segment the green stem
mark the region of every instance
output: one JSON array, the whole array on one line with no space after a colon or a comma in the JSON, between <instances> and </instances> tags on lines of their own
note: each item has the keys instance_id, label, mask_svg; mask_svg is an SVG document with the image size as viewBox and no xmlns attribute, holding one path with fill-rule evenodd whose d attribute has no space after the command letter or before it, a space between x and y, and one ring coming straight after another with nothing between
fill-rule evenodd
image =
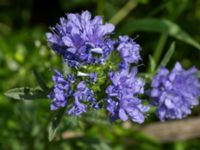
<instances>
[{"instance_id":1,"label":"green stem","mask_svg":"<svg viewBox=\"0 0 200 150\"><path fill-rule=\"evenodd\" d=\"M115 25L116 25L120 22L134 9L138 4L137 0L129 0L124 7L120 10L119 10L117 14L112 18L111 19L109 22L110 22Z\"/></svg>"}]
</instances>

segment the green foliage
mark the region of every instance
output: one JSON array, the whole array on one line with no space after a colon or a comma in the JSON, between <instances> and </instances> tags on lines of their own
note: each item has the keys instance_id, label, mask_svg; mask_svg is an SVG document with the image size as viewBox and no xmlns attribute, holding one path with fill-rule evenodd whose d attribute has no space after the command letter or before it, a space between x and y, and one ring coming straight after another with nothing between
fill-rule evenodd
<instances>
[{"instance_id":1,"label":"green foliage","mask_svg":"<svg viewBox=\"0 0 200 150\"><path fill-rule=\"evenodd\" d=\"M196 49L200 49L200 28L197 27L200 22L200 1L194 0L163 0L159 1L141 0L102 0L98 1L94 0L63 0L46 2L35 0L31 1L13 0L0 0L0 90L0 127L2 130L0 136L0 150L39 150L46 149L50 150L61 149L71 150L76 149L91 149L98 150L103 149L108 150L112 149L117 150L131 149L144 150L166 150L170 149L181 150L196 150L200 149L199 138L195 139L183 141L176 141L164 144L154 140L143 134L140 130L140 126L128 122L130 128L125 128L126 126L121 122L111 123L108 119L106 112L98 111L90 111L79 118L69 117L66 113L64 108L54 112L49 111L50 101L44 100L51 89L52 83L51 78L53 69L63 70L66 75L70 72L69 68L61 63L61 59L53 52L48 47L45 38L45 33L51 25L55 24L60 16L67 12L78 12L88 9L95 15L102 15L105 21L110 20L117 24L116 33L121 34L128 34L134 37L136 33L141 37L134 39L141 44L144 66L140 67L142 71L149 69L144 75L148 77L152 76L160 65L172 66L175 61L179 60L184 66L189 67L194 64L200 68L199 60L200 54ZM110 69L115 69L116 65L119 60L115 60L115 54L112 54L112 61L106 65L110 65ZM105 68L96 67L95 69L103 76L103 71ZM156 119L150 116L146 124L153 123ZM104 87L98 87L91 85L95 90L100 92ZM103 77L97 82L104 83ZM16 101L12 99L23 100L28 101ZM41 15L35 15L37 11Z\"/></svg>"},{"instance_id":2,"label":"green foliage","mask_svg":"<svg viewBox=\"0 0 200 150\"><path fill-rule=\"evenodd\" d=\"M200 44L196 41L187 33L183 30L176 24L166 19L162 19L149 18L145 19L129 20L128 21L123 23L123 24L119 30L119 33L122 34L129 33L137 31L157 32L161 33L165 33L175 38L193 46L199 50L200 50Z\"/></svg>"},{"instance_id":3,"label":"green foliage","mask_svg":"<svg viewBox=\"0 0 200 150\"><path fill-rule=\"evenodd\" d=\"M33 72L37 82L41 88L45 91L49 91L49 89L46 84L42 77L41 76L37 71L37 70L34 69Z\"/></svg>"},{"instance_id":4,"label":"green foliage","mask_svg":"<svg viewBox=\"0 0 200 150\"><path fill-rule=\"evenodd\" d=\"M43 91L39 88L31 88L27 87L23 87L21 88L17 88L9 90L5 93L6 96L17 100L36 100L43 99L47 98L47 93Z\"/></svg>"},{"instance_id":5,"label":"green foliage","mask_svg":"<svg viewBox=\"0 0 200 150\"><path fill-rule=\"evenodd\" d=\"M154 59L150 54L149 57L149 63L150 63L149 67L149 71L150 73L154 73L156 70L156 63Z\"/></svg>"},{"instance_id":6,"label":"green foliage","mask_svg":"<svg viewBox=\"0 0 200 150\"><path fill-rule=\"evenodd\" d=\"M168 50L163 58L161 62L161 64L160 67L161 65L166 66L170 60L175 50L175 43L173 42L170 46Z\"/></svg>"},{"instance_id":7,"label":"green foliage","mask_svg":"<svg viewBox=\"0 0 200 150\"><path fill-rule=\"evenodd\" d=\"M57 131L59 125L63 117L63 116L65 113L66 108L63 108L61 109L56 112L55 111L52 117L48 126L48 137L49 141L52 141Z\"/></svg>"}]
</instances>

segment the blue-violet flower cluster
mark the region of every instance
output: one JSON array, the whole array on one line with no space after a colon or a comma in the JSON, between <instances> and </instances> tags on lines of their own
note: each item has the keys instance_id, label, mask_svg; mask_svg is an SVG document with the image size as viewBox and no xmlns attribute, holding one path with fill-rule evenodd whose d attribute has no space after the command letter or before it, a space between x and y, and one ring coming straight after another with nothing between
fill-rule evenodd
<instances>
[{"instance_id":1,"label":"blue-violet flower cluster","mask_svg":"<svg viewBox=\"0 0 200 150\"><path fill-rule=\"evenodd\" d=\"M106 92L108 94L107 103L106 109L110 112L111 118L113 120L120 118L121 120L126 121L130 117L132 121L139 123L143 123L146 116L143 114L149 110L149 106L145 106L143 105L141 100L136 96L139 94L143 94L144 92L144 81L143 81L137 77L136 78L137 71L137 67L136 65L133 69L131 66L134 62L134 64L138 64L138 63L141 59L139 52L140 52L140 45L135 42L127 36L119 36L118 44L117 49L119 53L121 58L121 62L119 65L119 71L109 73L110 83L112 84L107 87Z\"/></svg>"},{"instance_id":2,"label":"blue-violet flower cluster","mask_svg":"<svg viewBox=\"0 0 200 150\"><path fill-rule=\"evenodd\" d=\"M198 98L200 95L200 84L196 75L197 73L197 69L193 67L187 70L184 70L181 65L181 64L177 62L171 72L167 69L165 67L161 67L160 69L153 79L151 86L152 86L151 95L153 98L153 104L158 107L157 108L157 115L162 122L166 119L180 119L185 117L189 114L191 114L191 108L196 105L198 105Z\"/></svg>"},{"instance_id":3,"label":"blue-violet flower cluster","mask_svg":"<svg viewBox=\"0 0 200 150\"><path fill-rule=\"evenodd\" d=\"M141 59L140 53L139 53L141 49L139 44L138 44L132 39L131 39L127 36L119 36L119 44L117 48L117 49L119 52L122 59L122 61L120 65L120 68L127 69L128 69L130 64L133 63L138 64L138 63Z\"/></svg>"},{"instance_id":4,"label":"blue-violet flower cluster","mask_svg":"<svg viewBox=\"0 0 200 150\"><path fill-rule=\"evenodd\" d=\"M120 118L121 120L125 121L130 117L132 121L139 123L141 123L144 121L145 117L143 113L147 112L149 108L150 107L145 106L142 104L140 99L136 97L138 93L139 94L143 94L144 92L144 82L135 76L137 72L137 68L133 68L129 74L129 71L124 69L119 72L112 72L109 74L111 82L111 85L106 89L106 93L107 93L109 97L107 99L107 109L110 113L111 115L111 119L116 119Z\"/></svg>"},{"instance_id":5,"label":"blue-violet flower cluster","mask_svg":"<svg viewBox=\"0 0 200 150\"><path fill-rule=\"evenodd\" d=\"M65 106L68 115L78 116L90 109L99 109L101 104L102 108L105 107L110 116L111 120L121 119L123 121L130 119L137 123L142 123L146 119L145 114L151 106L145 105L139 95L144 94L144 88L145 82L137 76L139 63L142 59L140 55L141 46L128 36L120 36L115 41L111 37L114 31L114 25L108 23L104 24L100 15L92 18L91 13L87 11L84 11L80 14L74 14L70 13L60 19L60 23L50 29L52 32L47 33L46 36L51 48L63 58L65 63L70 67L71 72L66 77L56 70L52 78L54 83L54 87L48 97L52 99L51 110L56 110ZM165 67L161 67L160 69L153 79L151 86L152 88L150 94L153 99L152 104L157 107L157 116L163 121L166 119L179 119L184 117L191 113L191 108L198 104L198 98L200 95L200 84L196 74L198 69L192 68L188 70L184 70L180 64L177 62L174 68L170 73Z\"/></svg>"},{"instance_id":6,"label":"blue-violet flower cluster","mask_svg":"<svg viewBox=\"0 0 200 150\"><path fill-rule=\"evenodd\" d=\"M93 91L89 89L83 81L79 82L77 85L77 89L75 90L72 89L73 83L74 85L75 80L74 76L70 74L68 74L67 78L64 78L64 77L60 72L56 71L53 77L54 85L53 91L47 96L52 99L51 110L56 110L62 107L66 107L70 98L73 98L74 100L74 101L71 108L69 109L68 114L71 115L78 116L83 113L86 112L87 107L85 103L88 102L90 103L91 108L95 108L95 109L99 108L94 95Z\"/></svg>"},{"instance_id":7,"label":"blue-violet flower cluster","mask_svg":"<svg viewBox=\"0 0 200 150\"><path fill-rule=\"evenodd\" d=\"M103 24L102 18L101 16L97 16L92 19L90 12L85 11L80 14L74 14L70 13L66 15L67 18L60 18L60 24L58 24L54 27L51 27L52 33L47 33L46 35L52 49L63 57L70 67L77 67L82 66L88 64L101 64L105 62L111 52L114 48L114 44L115 42L108 38L113 31L115 27L111 24Z\"/></svg>"},{"instance_id":8,"label":"blue-violet flower cluster","mask_svg":"<svg viewBox=\"0 0 200 150\"><path fill-rule=\"evenodd\" d=\"M71 75L70 74L66 80L63 75L59 72L56 70L55 69L55 73L53 77L52 78L54 82L54 85L53 92L52 92L47 96L53 100L51 106L51 110L56 110L61 107L65 107L67 105L68 101L68 100L72 95L71 82L72 84L73 80L69 80Z\"/></svg>"},{"instance_id":9,"label":"blue-violet flower cluster","mask_svg":"<svg viewBox=\"0 0 200 150\"><path fill-rule=\"evenodd\" d=\"M74 103L72 107L68 112L68 114L78 116L84 112L86 112L86 108L87 106L80 102L90 102L91 106L96 105L96 100L93 93L86 85L82 80L81 82L79 82L77 86L77 90L75 91L73 95L74 99Z\"/></svg>"}]
</instances>

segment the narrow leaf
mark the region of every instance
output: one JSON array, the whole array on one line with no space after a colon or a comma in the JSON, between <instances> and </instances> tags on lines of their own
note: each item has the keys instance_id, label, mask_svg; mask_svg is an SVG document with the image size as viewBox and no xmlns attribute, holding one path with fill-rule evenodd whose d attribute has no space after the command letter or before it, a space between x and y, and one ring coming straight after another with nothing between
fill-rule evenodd
<instances>
[{"instance_id":1,"label":"narrow leaf","mask_svg":"<svg viewBox=\"0 0 200 150\"><path fill-rule=\"evenodd\" d=\"M200 50L200 44L196 41L188 34L183 30L175 23L170 21L171 20L164 19L146 18L147 19L143 19L133 20L131 19L126 22L125 21L119 30L117 31L121 34L125 34L137 31L138 31L157 32L162 33L164 32L171 36L188 44Z\"/></svg>"},{"instance_id":2,"label":"narrow leaf","mask_svg":"<svg viewBox=\"0 0 200 150\"><path fill-rule=\"evenodd\" d=\"M154 72L156 67L156 63L152 56L150 54L149 57L150 64L148 72L154 73L152 72Z\"/></svg>"},{"instance_id":3,"label":"narrow leaf","mask_svg":"<svg viewBox=\"0 0 200 150\"><path fill-rule=\"evenodd\" d=\"M173 42L170 46L162 61L161 60L161 65L166 66L169 61L171 58L175 50L175 42Z\"/></svg>"},{"instance_id":4,"label":"narrow leaf","mask_svg":"<svg viewBox=\"0 0 200 150\"><path fill-rule=\"evenodd\" d=\"M45 91L49 90L49 89L46 84L42 77L37 71L38 70L33 69L33 72L36 79L40 87Z\"/></svg>"},{"instance_id":5,"label":"narrow leaf","mask_svg":"<svg viewBox=\"0 0 200 150\"><path fill-rule=\"evenodd\" d=\"M42 91L40 88L34 88L24 87L20 87L22 88L17 88L9 90L5 93L6 96L17 100L29 100L42 99L46 99L47 97L47 92Z\"/></svg>"},{"instance_id":6,"label":"narrow leaf","mask_svg":"<svg viewBox=\"0 0 200 150\"><path fill-rule=\"evenodd\" d=\"M50 121L49 125L48 126L48 137L49 141L52 141L56 133L60 123L63 117L63 116L65 113L66 108L62 108L60 109L54 113L54 114L51 120Z\"/></svg>"}]
</instances>

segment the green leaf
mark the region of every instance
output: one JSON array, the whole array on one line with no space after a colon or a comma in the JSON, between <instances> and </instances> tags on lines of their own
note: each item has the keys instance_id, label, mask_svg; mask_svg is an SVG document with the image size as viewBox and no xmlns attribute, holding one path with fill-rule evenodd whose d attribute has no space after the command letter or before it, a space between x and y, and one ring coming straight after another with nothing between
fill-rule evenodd
<instances>
[{"instance_id":1,"label":"green leaf","mask_svg":"<svg viewBox=\"0 0 200 150\"><path fill-rule=\"evenodd\" d=\"M173 42L170 46L167 52L161 62L160 65L166 66L169 61L171 58L175 50L175 42Z\"/></svg>"},{"instance_id":2,"label":"green leaf","mask_svg":"<svg viewBox=\"0 0 200 150\"><path fill-rule=\"evenodd\" d=\"M170 21L171 20L164 19L146 18L147 19L129 20L128 21L123 23L123 25L119 28L118 32L121 34L125 34L137 31L158 32L161 33L166 33L171 36L188 44L200 50L200 44L196 41L188 34L183 30L176 24L175 23Z\"/></svg>"},{"instance_id":3,"label":"green leaf","mask_svg":"<svg viewBox=\"0 0 200 150\"><path fill-rule=\"evenodd\" d=\"M153 57L156 63L157 65L159 61L165 46L166 42L167 42L168 34L165 32L161 33L161 34L156 47L153 54Z\"/></svg>"},{"instance_id":4,"label":"green leaf","mask_svg":"<svg viewBox=\"0 0 200 150\"><path fill-rule=\"evenodd\" d=\"M57 111L53 114L53 117L52 117L48 126L48 137L49 141L52 141L55 136L56 133L60 123L62 119L64 114L65 114L66 108L67 107L63 108L62 108Z\"/></svg>"},{"instance_id":5,"label":"green leaf","mask_svg":"<svg viewBox=\"0 0 200 150\"><path fill-rule=\"evenodd\" d=\"M152 56L150 54L149 57L150 64L148 72L154 73L152 72L154 72L156 67L156 63Z\"/></svg>"},{"instance_id":6,"label":"green leaf","mask_svg":"<svg viewBox=\"0 0 200 150\"><path fill-rule=\"evenodd\" d=\"M40 88L34 88L24 87L20 87L22 88L17 88L9 90L5 93L6 96L17 100L29 100L42 99L46 99L47 97L47 92L42 91Z\"/></svg>"},{"instance_id":7,"label":"green leaf","mask_svg":"<svg viewBox=\"0 0 200 150\"><path fill-rule=\"evenodd\" d=\"M133 9L137 7L138 3L138 1L134 0L128 0L126 4L111 18L109 22L115 25L119 24Z\"/></svg>"},{"instance_id":8,"label":"green leaf","mask_svg":"<svg viewBox=\"0 0 200 150\"><path fill-rule=\"evenodd\" d=\"M36 79L40 87L45 91L49 90L49 89L46 84L42 77L37 71L38 70L33 69L33 72Z\"/></svg>"}]
</instances>

